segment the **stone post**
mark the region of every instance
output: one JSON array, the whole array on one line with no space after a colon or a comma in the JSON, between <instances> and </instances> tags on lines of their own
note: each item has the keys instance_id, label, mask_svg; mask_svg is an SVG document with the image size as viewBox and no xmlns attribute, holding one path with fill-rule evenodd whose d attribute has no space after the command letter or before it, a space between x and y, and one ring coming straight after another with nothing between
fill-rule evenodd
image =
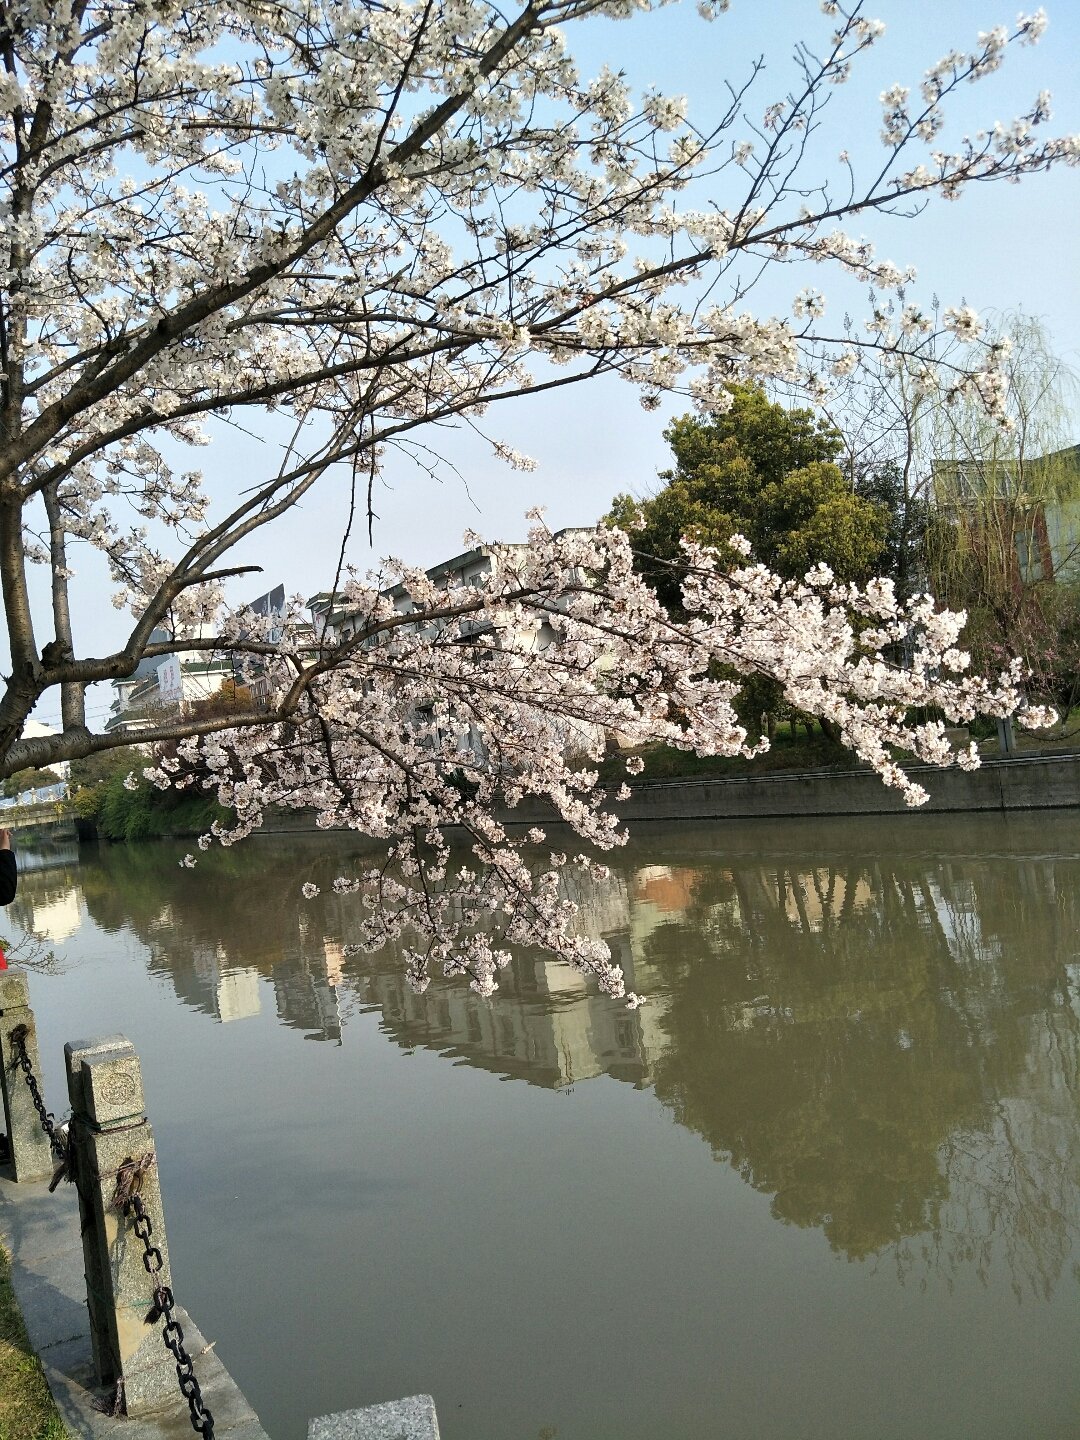
<instances>
[{"instance_id":1,"label":"stone post","mask_svg":"<svg viewBox=\"0 0 1080 1440\"><path fill-rule=\"evenodd\" d=\"M51 1176L56 1164L48 1138L43 1130L23 1071L16 1059L11 1034L20 1027L25 1027L23 1043L35 1077L41 1085L40 1059L34 1018L29 1006L29 996L26 972L17 966L0 971L0 1070L9 1149L16 1181L27 1181Z\"/></svg>"},{"instance_id":2,"label":"stone post","mask_svg":"<svg viewBox=\"0 0 1080 1440\"><path fill-rule=\"evenodd\" d=\"M160 1323L147 1323L146 1317L154 1302L155 1280L166 1286L171 1284L162 1204L151 1128L145 1116L141 1068L134 1048L121 1035L98 1041L70 1042L65 1048L72 1108L71 1138L80 1208L93 1354L100 1382L106 1386L122 1380L124 1405L130 1417L158 1409L179 1397L175 1363L162 1342ZM137 1191L153 1226L151 1243L162 1252L162 1269L152 1278L143 1265L144 1247L115 1201L118 1171L129 1162L150 1157Z\"/></svg>"}]
</instances>

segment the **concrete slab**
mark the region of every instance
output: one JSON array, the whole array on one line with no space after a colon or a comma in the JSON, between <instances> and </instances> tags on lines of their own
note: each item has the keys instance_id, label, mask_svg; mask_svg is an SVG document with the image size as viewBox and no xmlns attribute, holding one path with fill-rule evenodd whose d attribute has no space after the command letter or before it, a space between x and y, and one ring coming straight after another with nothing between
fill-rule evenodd
<instances>
[{"instance_id":1,"label":"concrete slab","mask_svg":"<svg viewBox=\"0 0 1080 1440\"><path fill-rule=\"evenodd\" d=\"M50 1274L23 1267L13 1252L12 1267L13 1281L26 1324L29 1340L36 1352L43 1356L50 1348L89 1335L85 1295L81 1300L60 1290Z\"/></svg>"}]
</instances>

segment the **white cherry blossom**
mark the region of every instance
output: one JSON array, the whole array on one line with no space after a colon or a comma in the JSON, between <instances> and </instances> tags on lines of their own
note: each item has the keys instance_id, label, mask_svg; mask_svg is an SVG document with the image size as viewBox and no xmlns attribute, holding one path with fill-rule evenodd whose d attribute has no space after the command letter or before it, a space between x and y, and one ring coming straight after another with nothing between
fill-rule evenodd
<instances>
[{"instance_id":1,"label":"white cherry blossom","mask_svg":"<svg viewBox=\"0 0 1080 1440\"><path fill-rule=\"evenodd\" d=\"M727 572L712 551L686 542L685 620L675 623L633 568L631 541L622 531L603 528L550 534L537 515L526 546L492 547L500 562L481 578L443 588L421 571L389 563L366 583L350 582L341 597L352 633L316 653L289 624L275 663L295 699L284 721L186 741L150 774L163 787L190 773L236 815L215 837L227 845L259 828L269 806L310 807L319 827L356 829L388 845L380 863L341 878L334 889L368 897L362 942L373 950L397 938L408 947L410 980L422 987L433 963L489 995L513 945L540 945L597 980L606 993L620 999L624 983L604 944L576 928L575 876L596 871L593 855L625 840L617 809L627 790L599 786L596 767L612 734L634 749L655 741L704 754L752 755L768 744L749 745L732 705L739 686L716 671L772 675L792 705L832 721L850 748L914 806L927 797L898 762L898 754L940 766L979 764L975 748L951 749L944 728L979 714L1013 715L1041 725L1053 717L1024 705L1019 665L991 681L968 674L969 658L957 645L965 616L938 609L928 595L900 605L888 580L845 586L819 565L800 583L783 580L752 560L744 538L731 538L744 562ZM575 856L551 848L550 821L558 821L586 848ZM539 806L549 819L523 828L514 818ZM940 710L942 721L911 720L913 712ZM641 755L625 760L627 777L641 774Z\"/></svg>"}]
</instances>

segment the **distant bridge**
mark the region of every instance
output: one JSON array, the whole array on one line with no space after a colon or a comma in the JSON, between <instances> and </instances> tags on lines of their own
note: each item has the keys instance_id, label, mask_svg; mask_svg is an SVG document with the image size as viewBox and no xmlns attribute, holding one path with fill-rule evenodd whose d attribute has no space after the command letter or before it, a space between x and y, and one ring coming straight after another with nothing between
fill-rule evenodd
<instances>
[{"instance_id":1,"label":"distant bridge","mask_svg":"<svg viewBox=\"0 0 1080 1440\"><path fill-rule=\"evenodd\" d=\"M75 810L73 801L67 797L38 802L10 805L0 808L0 827L6 827L25 836L27 832L40 833L47 832L51 835L60 830L75 834Z\"/></svg>"}]
</instances>

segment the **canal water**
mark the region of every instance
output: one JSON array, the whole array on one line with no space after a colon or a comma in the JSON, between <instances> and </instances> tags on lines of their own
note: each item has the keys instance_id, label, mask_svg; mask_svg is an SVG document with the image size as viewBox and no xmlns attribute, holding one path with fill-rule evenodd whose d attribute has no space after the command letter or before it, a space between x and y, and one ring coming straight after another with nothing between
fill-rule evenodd
<instances>
[{"instance_id":1,"label":"canal water","mask_svg":"<svg viewBox=\"0 0 1080 1440\"><path fill-rule=\"evenodd\" d=\"M123 1030L139 1048L157 1140L176 1289L277 1440L301 1440L310 1416L421 1391L434 1393L445 1440L790 1440L1080 1436L1080 814L1014 817L907 817L648 827L615 860L610 881L580 895L582 925L607 939L648 1005L631 1014L552 961L521 955L489 1004L455 981L412 995L393 956L345 958L359 915L352 897L299 898L304 880L326 885L353 861L347 838L264 837L183 870L171 844L54 852L30 869L3 926L49 933L56 961L31 979L50 1101L61 1110L63 1041Z\"/></svg>"}]
</instances>

